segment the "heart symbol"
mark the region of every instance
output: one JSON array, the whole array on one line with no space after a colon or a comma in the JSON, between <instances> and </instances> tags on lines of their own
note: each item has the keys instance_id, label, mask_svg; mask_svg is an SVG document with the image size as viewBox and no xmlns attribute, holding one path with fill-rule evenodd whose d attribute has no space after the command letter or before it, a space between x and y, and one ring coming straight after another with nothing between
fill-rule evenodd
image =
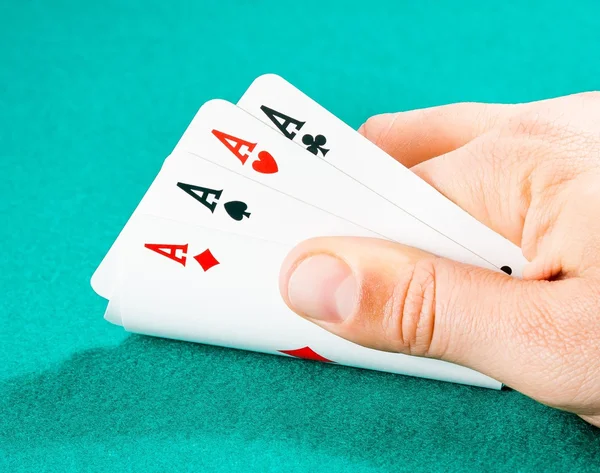
<instances>
[{"instance_id":1,"label":"heart symbol","mask_svg":"<svg viewBox=\"0 0 600 473\"><path fill-rule=\"evenodd\" d=\"M250 212L246 212L247 208L247 204L243 202L239 201L232 201L224 204L224 207L229 216L235 220L240 221L245 217L250 218Z\"/></svg>"},{"instance_id":2,"label":"heart symbol","mask_svg":"<svg viewBox=\"0 0 600 473\"><path fill-rule=\"evenodd\" d=\"M266 174L270 174L278 172L278 167L276 161L270 153L266 151L262 151L258 153L258 159L252 163L252 167L255 171Z\"/></svg>"}]
</instances>

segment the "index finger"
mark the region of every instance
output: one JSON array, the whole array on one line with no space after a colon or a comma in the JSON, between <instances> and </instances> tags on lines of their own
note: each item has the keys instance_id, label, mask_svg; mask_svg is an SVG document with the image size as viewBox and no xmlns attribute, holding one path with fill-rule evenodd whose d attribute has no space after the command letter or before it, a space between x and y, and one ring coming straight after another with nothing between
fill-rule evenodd
<instances>
[{"instance_id":1,"label":"index finger","mask_svg":"<svg viewBox=\"0 0 600 473\"><path fill-rule=\"evenodd\" d=\"M492 104L465 102L403 112L380 114L370 118L357 130L364 136L408 168L427 160L456 150L491 129L500 121L513 115L518 105Z\"/></svg>"}]
</instances>

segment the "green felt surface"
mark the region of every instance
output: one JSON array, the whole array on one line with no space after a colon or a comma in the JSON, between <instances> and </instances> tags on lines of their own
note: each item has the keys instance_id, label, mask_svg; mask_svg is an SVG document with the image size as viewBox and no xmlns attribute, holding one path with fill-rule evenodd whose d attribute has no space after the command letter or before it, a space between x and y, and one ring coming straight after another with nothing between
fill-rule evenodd
<instances>
[{"instance_id":1,"label":"green felt surface","mask_svg":"<svg viewBox=\"0 0 600 473\"><path fill-rule=\"evenodd\" d=\"M0 382L0 472L229 471L284 472L351 471L591 471L600 469L600 432L574 416L540 405L513 391L500 392L244 352L129 335L102 320L104 303L90 288L88 278L202 102L215 97L236 101L253 78L265 72L278 72L355 127L371 114L466 100L517 102L600 88L600 2L545 1L523 6L523 2L398 1L362 2L304 0L300 2L248 1L4 0L0 3Z\"/></svg>"}]
</instances>

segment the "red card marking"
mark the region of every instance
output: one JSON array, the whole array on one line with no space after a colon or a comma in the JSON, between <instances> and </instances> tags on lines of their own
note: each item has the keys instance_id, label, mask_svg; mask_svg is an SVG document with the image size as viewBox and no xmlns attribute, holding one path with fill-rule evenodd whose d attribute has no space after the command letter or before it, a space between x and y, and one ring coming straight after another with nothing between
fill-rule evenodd
<instances>
[{"instance_id":1,"label":"red card marking","mask_svg":"<svg viewBox=\"0 0 600 473\"><path fill-rule=\"evenodd\" d=\"M205 272L211 268L221 263L214 257L209 248L198 255L194 256L194 258L201 266Z\"/></svg>"},{"instance_id":2,"label":"red card marking","mask_svg":"<svg viewBox=\"0 0 600 473\"><path fill-rule=\"evenodd\" d=\"M249 156L248 154L242 154L241 150L242 146L246 146L249 153L253 151L257 143L253 143L246 141L242 139L215 129L213 129L212 134L216 137L239 159L242 164L244 164Z\"/></svg>"},{"instance_id":3,"label":"red card marking","mask_svg":"<svg viewBox=\"0 0 600 473\"><path fill-rule=\"evenodd\" d=\"M256 171L265 174L270 174L278 172L278 167L276 161L270 153L266 151L260 151L258 154L258 159L252 162L252 168Z\"/></svg>"},{"instance_id":4,"label":"red card marking","mask_svg":"<svg viewBox=\"0 0 600 473\"><path fill-rule=\"evenodd\" d=\"M279 350L279 352L298 358L317 361L325 362L334 363L333 361L323 357L307 346L302 348L294 350Z\"/></svg>"},{"instance_id":5,"label":"red card marking","mask_svg":"<svg viewBox=\"0 0 600 473\"><path fill-rule=\"evenodd\" d=\"M186 255L188 248L188 244L183 245L163 244L154 244L148 243L143 246L159 254L168 258L185 266L186 264ZM178 251L182 251L183 253L181 257L176 256Z\"/></svg>"}]
</instances>

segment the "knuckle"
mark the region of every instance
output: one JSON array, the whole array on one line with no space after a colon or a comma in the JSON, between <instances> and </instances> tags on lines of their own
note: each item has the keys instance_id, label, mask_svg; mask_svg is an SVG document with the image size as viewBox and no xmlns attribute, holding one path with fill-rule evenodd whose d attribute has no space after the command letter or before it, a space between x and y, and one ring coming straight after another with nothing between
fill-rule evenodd
<instances>
[{"instance_id":1,"label":"knuckle","mask_svg":"<svg viewBox=\"0 0 600 473\"><path fill-rule=\"evenodd\" d=\"M384 310L384 331L398 352L419 356L438 356L432 352L432 343L434 339L436 294L435 259L424 259L415 263L409 272L399 279Z\"/></svg>"},{"instance_id":2,"label":"knuckle","mask_svg":"<svg viewBox=\"0 0 600 473\"><path fill-rule=\"evenodd\" d=\"M521 112L509 120L506 125L508 134L512 136L522 136L529 138L536 136L549 134L556 128L556 123L552 117L538 110L534 109Z\"/></svg>"},{"instance_id":3,"label":"knuckle","mask_svg":"<svg viewBox=\"0 0 600 473\"><path fill-rule=\"evenodd\" d=\"M486 130L490 130L495 128L502 120L502 114L500 111L499 106L494 104L479 103L474 105L478 106L477 107L476 115L476 122L479 127L480 133L482 133Z\"/></svg>"}]
</instances>

